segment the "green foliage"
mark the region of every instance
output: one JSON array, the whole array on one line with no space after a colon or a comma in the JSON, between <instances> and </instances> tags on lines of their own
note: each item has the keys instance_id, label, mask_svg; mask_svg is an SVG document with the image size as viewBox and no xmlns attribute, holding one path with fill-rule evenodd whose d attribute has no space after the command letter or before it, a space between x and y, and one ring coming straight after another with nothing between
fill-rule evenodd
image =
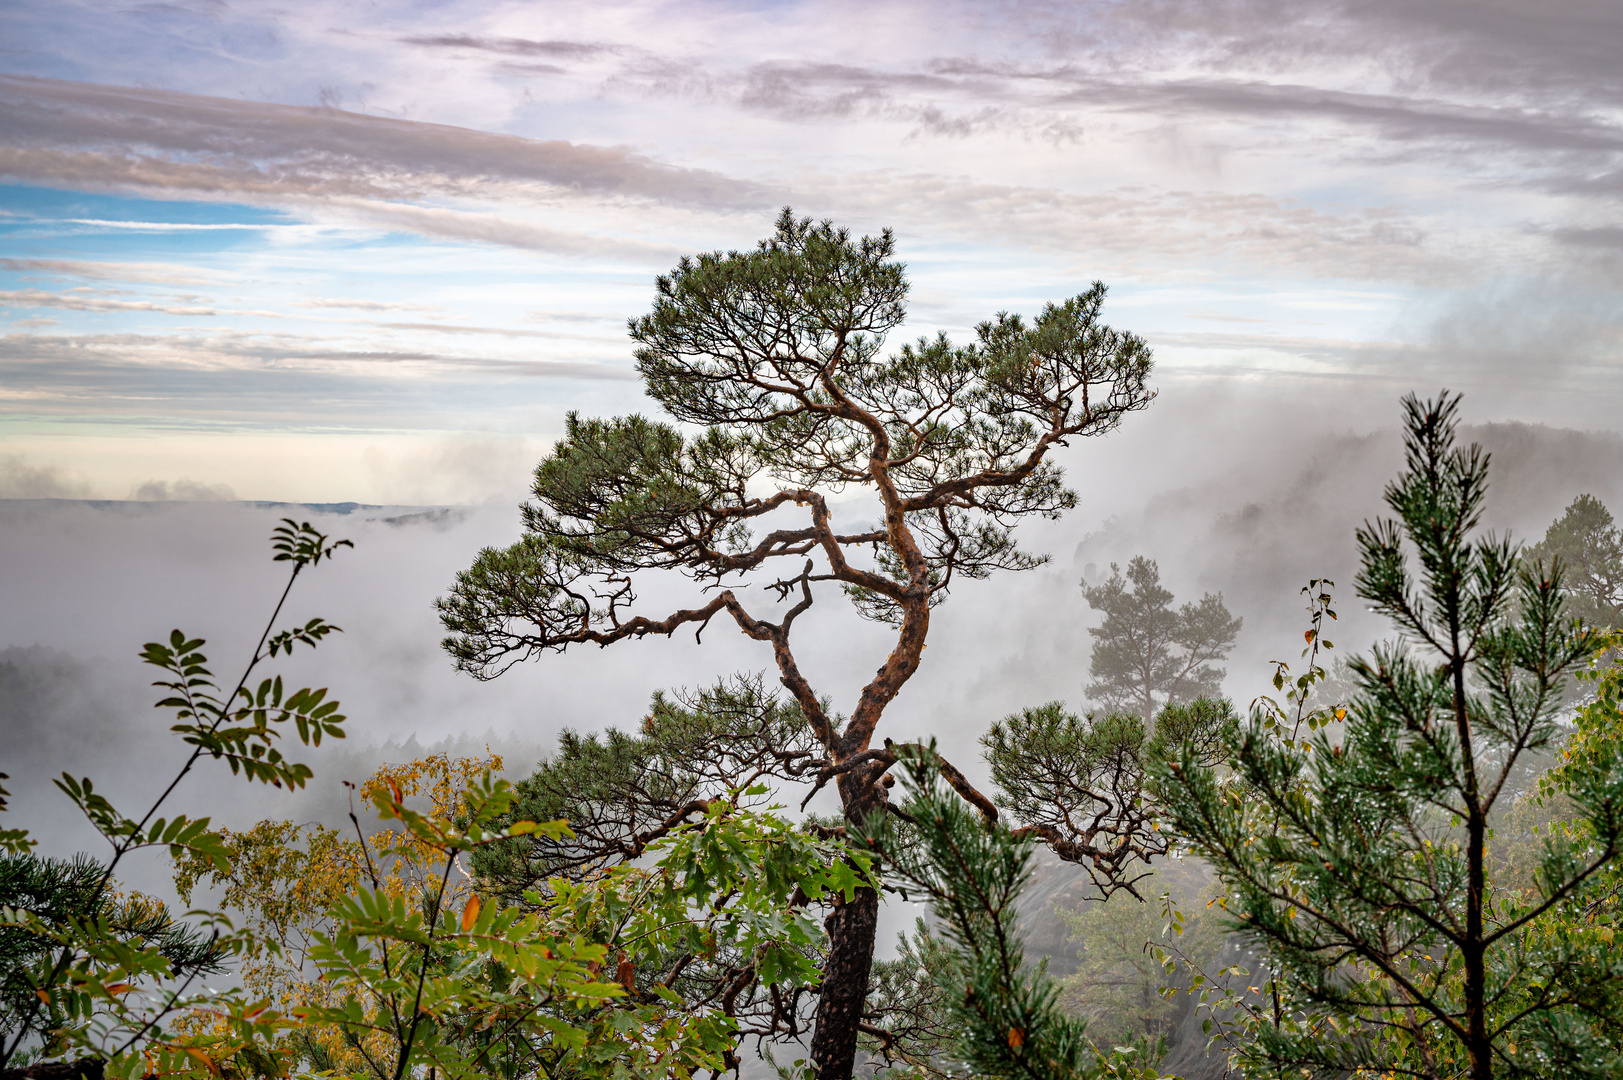
<instances>
[{"instance_id":1,"label":"green foliage","mask_svg":"<svg viewBox=\"0 0 1623 1080\"><path fill-rule=\"evenodd\" d=\"M35 846L35 842L29 836L26 829L0 829L0 852L11 854L25 854ZM0 784L0 813L9 808L9 792ZM0 773L0 782L9 778L8 774Z\"/></svg>"},{"instance_id":2,"label":"green foliage","mask_svg":"<svg viewBox=\"0 0 1623 1080\"><path fill-rule=\"evenodd\" d=\"M1016 899L1030 878L1032 840L990 823L941 782L933 753L913 753L903 759L906 795L899 812L912 826L903 840L888 816L875 816L864 826L869 842L885 854L887 877L926 899L952 952L934 955L934 967L945 986L938 1006L960 1033L950 1052L933 1066L951 1074L1053 1080L1107 1076L1153 1079L1155 1071L1136 1062L1134 1047L1103 1054L1087 1037L1084 1023L1059 1008L1060 989L1042 967L1027 965L1017 926Z\"/></svg>"},{"instance_id":3,"label":"green foliage","mask_svg":"<svg viewBox=\"0 0 1623 1080\"><path fill-rule=\"evenodd\" d=\"M273 530L271 541L274 562L292 562L294 576L305 567L317 565L323 560L332 558L339 548L353 548L353 543L346 539L332 540L307 522L299 523L290 518L282 518L282 524Z\"/></svg>"},{"instance_id":4,"label":"green foliage","mask_svg":"<svg viewBox=\"0 0 1623 1080\"><path fill-rule=\"evenodd\" d=\"M486 776L467 790L464 811L455 821L416 812L392 795L381 802L383 815L400 820L420 850L436 852L444 869L419 898L386 887L377 874L332 909L333 930L318 934L310 955L329 993L296 1012L304 1023L337 1029L376 1080L397 1080L425 1069L455 1077L531 1075L601 1077L658 1073L680 1077L722 1068L734 1042L734 1022L720 1009L692 1010L658 978L636 979L640 960L682 947L698 951L724 942L753 957L764 981L772 985L811 977L803 951L817 927L780 911L796 888L818 893L853 882L830 878L814 842L777 819L735 818L719 805L705 820L660 841L652 871L626 866L583 882L553 881L548 900L532 892L527 905L483 904L475 892L457 909L447 903L447 886L459 856L514 836L568 837L563 822L499 824L511 808L511 788ZM720 918L693 914L715 911L721 894L736 899Z\"/></svg>"},{"instance_id":5,"label":"green foliage","mask_svg":"<svg viewBox=\"0 0 1623 1080\"><path fill-rule=\"evenodd\" d=\"M1229 614L1220 594L1206 593L1198 603L1189 601L1176 610L1172 609L1173 594L1160 585L1158 563L1137 555L1129 563L1125 579L1116 563L1111 565L1111 576L1099 585L1083 587L1089 606L1104 613L1104 623L1088 630L1094 640L1089 670L1094 680L1087 688L1088 696L1108 710L1133 711L1142 718L1154 717L1161 706L1220 695L1224 670L1210 665L1228 655L1243 623Z\"/></svg>"},{"instance_id":6,"label":"green foliage","mask_svg":"<svg viewBox=\"0 0 1623 1080\"><path fill-rule=\"evenodd\" d=\"M676 1076L731 1067L738 1026L733 1014L746 987L767 995L814 984L819 976L811 954L821 930L795 903L871 886L866 855L811 837L774 814L750 813L718 798L696 822L683 824L648 846L649 866L623 864L582 880L552 879L546 895L532 891L521 906L480 905L476 896L463 910L459 921L432 903L424 915L400 898L365 889L335 912L340 928L312 952L325 980L355 997L310 1013L311 1018L343 1028L358 1046L377 1030L389 1035L394 1078L428 1065L449 1075L644 1075L649 1069ZM563 823L520 822L486 833L510 811L511 791L504 782L489 783L471 792L469 813L454 826L389 805L421 842L446 853L447 875L456 855L516 835L568 836ZM745 957L747 972L707 997L690 989L719 952ZM615 981L597 981L595 973L613 963ZM401 1027L407 1016L422 1020L418 1030Z\"/></svg>"},{"instance_id":7,"label":"green foliage","mask_svg":"<svg viewBox=\"0 0 1623 1080\"><path fill-rule=\"evenodd\" d=\"M1206 765L1216 761L1222 732L1237 722L1227 701L1200 698L1186 705L1172 705L1162 711L1154 738L1147 736L1144 722L1136 715L1116 713L1100 718L1074 716L1058 701L994 722L982 740L997 790L996 801L1031 833L1042 838L1064 860L1084 866L1102 898L1121 888L1137 896L1135 882L1148 874L1151 859L1169 853L1172 837L1160 828L1157 809L1145 795L1146 767L1153 759L1187 754Z\"/></svg>"},{"instance_id":8,"label":"green foliage","mask_svg":"<svg viewBox=\"0 0 1623 1080\"><path fill-rule=\"evenodd\" d=\"M1339 743L1323 730L1304 740L1271 703L1225 739L1228 773L1214 773L1188 754L1155 770L1151 788L1192 850L1213 863L1224 885L1227 917L1266 952L1266 963L1238 1057L1252 1075L1346 1076L1388 1073L1426 1077L1613 1076L1615 979L1586 966L1574 936L1560 929L1562 910L1596 902L1623 833L1623 746L1597 741L1595 758L1569 773L1564 789L1586 826L1547 834L1532 892L1500 887L1490 876L1490 817L1517 774L1518 762L1556 739L1564 677L1596 647L1593 639L1570 628L1557 575L1518 573L1518 551L1508 539L1479 535L1489 460L1479 449L1455 447L1457 397L1428 403L1406 398L1406 469L1385 491L1395 517L1361 527L1358 593L1398 626L1404 639L1350 665L1358 684Z\"/></svg>"},{"instance_id":9,"label":"green foliage","mask_svg":"<svg viewBox=\"0 0 1623 1080\"><path fill-rule=\"evenodd\" d=\"M292 721L302 743L319 746L322 737L343 738L343 715L337 713L338 702L325 700L327 690L304 688L286 695L281 677L263 679L254 691L238 685L233 702L221 701L201 649L203 639L187 640L179 630L172 632L170 644L148 643L141 656L146 663L162 668L174 677L154 684L172 692L156 706L173 709L180 722L172 727L185 741L251 779L279 786L301 787L312 774L306 765L286 762L273 742L281 734L275 726ZM316 638L339 629L317 619L310 622L320 630ZM268 654L274 656L277 642L292 631L272 637Z\"/></svg>"},{"instance_id":10,"label":"green foliage","mask_svg":"<svg viewBox=\"0 0 1623 1080\"><path fill-rule=\"evenodd\" d=\"M195 857L178 866L177 883L187 893L201 884L223 885L225 902L257 936L245 953L244 989L282 1018L280 1032L258 1051L285 1064L383 1080L426 1067L455 1074L606 1076L668 1070L671 1076L729 1067L749 1026L777 1000L800 998L817 983L822 934L810 906L873 884L866 852L849 852L837 838L817 838L772 812L748 809L765 790L730 791L644 844L642 857L539 882L511 904L456 870L458 859L537 840L557 850L573 841L567 825L518 817L512 787L487 775L493 759L430 759L382 769L361 788L362 799L400 827L344 840L327 828L270 821L226 838L232 865L226 873ZM219 1025L193 1025L199 1035L219 1035Z\"/></svg>"},{"instance_id":11,"label":"green foliage","mask_svg":"<svg viewBox=\"0 0 1623 1080\"><path fill-rule=\"evenodd\" d=\"M962 1033L953 1009L956 956L950 945L933 933L924 919L919 918L911 935L898 934L896 958L874 961L864 1014L865 1032L860 1046L898 1077L911 1074L933 1076L951 1068L951 1059Z\"/></svg>"},{"instance_id":12,"label":"green foliage","mask_svg":"<svg viewBox=\"0 0 1623 1080\"><path fill-rule=\"evenodd\" d=\"M1303 738L1303 731L1329 733L1330 726L1344 720L1347 712L1345 701L1335 695L1350 689L1345 679L1353 673L1351 667L1339 661L1336 666L1342 678L1336 679L1320 662L1320 654L1334 649L1334 643L1324 635L1326 620L1335 621L1338 617L1332 606L1334 582L1327 578L1312 578L1300 591L1307 599L1309 626L1304 633L1305 646L1299 654L1306 662L1301 673L1293 678L1289 661L1274 660L1273 688L1283 696L1261 695L1252 702L1252 710L1264 730L1307 752L1312 752L1312 743Z\"/></svg>"},{"instance_id":13,"label":"green foliage","mask_svg":"<svg viewBox=\"0 0 1623 1080\"><path fill-rule=\"evenodd\" d=\"M516 785L512 819L570 820L571 834L563 838L537 836L481 849L473 858L473 871L483 885L511 902L559 874L576 878L642 855L648 845L694 815L702 815L710 800L751 788L767 778L792 779L825 762L800 709L766 690L759 676L739 676L694 694L656 694L639 732L627 733L611 727L599 735L584 736L567 730L560 735L557 752Z\"/></svg>"},{"instance_id":14,"label":"green foliage","mask_svg":"<svg viewBox=\"0 0 1623 1080\"><path fill-rule=\"evenodd\" d=\"M319 619L276 633L276 622L298 576L350 542L331 540L310 526L285 519L271 537L275 560L291 564L286 586L241 675L228 692L215 682L202 649L204 641L174 630L167 643L148 643L141 658L165 672L155 684L167 692L158 707L173 710L175 730L192 749L175 777L138 818L123 814L86 779L64 774L56 783L108 842L113 852L106 864L58 862L17 855L6 865L16 891L0 903L0 937L34 959L8 972L9 986L18 978L31 990L16 1005L0 1047L0 1067L16 1059L31 1038L49 1055L83 1052L105 1060L107 1076L134 1077L151 1071L184 1072L203 1064L211 1072L221 1052L171 1040L164 1026L169 1020L214 999L187 994L194 979L247 948L250 938L217 915L203 913L194 927L178 926L163 908L138 898L120 898L112 891L115 871L126 855L153 847L223 869L228 861L224 839L206 818L158 814L177 786L203 756L225 760L234 773L274 785L300 786L311 774L307 766L286 760L274 744L289 720L304 744L342 735L343 718L321 690L301 689L285 695L280 676L266 678L252 691L247 682L260 665L300 640L313 647L336 628ZM270 1020L229 994L222 1002L225 1055L258 1053L253 1046ZM12 832L6 842L12 852L26 850L28 839Z\"/></svg>"},{"instance_id":15,"label":"green foliage","mask_svg":"<svg viewBox=\"0 0 1623 1080\"><path fill-rule=\"evenodd\" d=\"M1189 984L1179 972L1204 969L1216 955L1220 937L1217 920L1199 912L1191 919L1177 903L1170 881L1158 872L1141 885L1156 900L1144 903L1125 896L1086 902L1076 910L1060 913L1080 953L1076 972L1060 981L1064 989L1063 1006L1087 1019L1091 1036L1107 1045L1138 1046L1145 1061L1159 1059L1179 1009L1177 994Z\"/></svg>"},{"instance_id":16,"label":"green foliage","mask_svg":"<svg viewBox=\"0 0 1623 1080\"><path fill-rule=\"evenodd\" d=\"M56 959L53 942L76 931L75 923L87 918L104 923L132 949L156 949L168 961L170 978L215 974L224 970L225 950L192 927L176 921L164 906L141 896L123 896L103 888L107 868L82 853L69 860L45 858L28 853L0 855L0 906L9 916L0 922L0 1036L10 1045L20 1036L35 1047L34 1056L48 1056L58 1051L51 1034L67 1022L62 1001L56 998L42 1011L35 1008L39 990L47 985ZM37 931L47 926L55 933L48 937Z\"/></svg>"},{"instance_id":17,"label":"green foliage","mask_svg":"<svg viewBox=\"0 0 1623 1080\"><path fill-rule=\"evenodd\" d=\"M1559 518L1550 525L1542 541L1526 549L1523 558L1530 565L1553 569L1558 562L1564 573L1563 581L1568 593L1570 613L1592 626L1611 629L1623 628L1623 535L1608 509L1592 495L1584 494L1577 497Z\"/></svg>"}]
</instances>

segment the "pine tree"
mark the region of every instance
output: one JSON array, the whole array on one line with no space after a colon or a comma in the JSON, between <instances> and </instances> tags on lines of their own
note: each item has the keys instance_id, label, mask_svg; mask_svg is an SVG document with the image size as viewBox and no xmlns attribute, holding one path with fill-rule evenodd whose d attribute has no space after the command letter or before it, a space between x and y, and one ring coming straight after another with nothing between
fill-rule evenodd
<instances>
[{"instance_id":1,"label":"pine tree","mask_svg":"<svg viewBox=\"0 0 1623 1080\"><path fill-rule=\"evenodd\" d=\"M1125 579L1116 563L1111 565L1111 577L1096 586L1083 585L1089 606L1104 613L1104 623L1088 630L1094 641L1089 671L1094 680L1087 688L1088 697L1107 711L1130 711L1150 722L1164 705L1220 696L1225 670L1210 665L1227 657L1242 626L1242 619L1231 617L1220 594L1206 593L1199 602L1172 609L1173 594L1161 586L1157 563L1139 555L1130 560Z\"/></svg>"},{"instance_id":2,"label":"pine tree","mask_svg":"<svg viewBox=\"0 0 1623 1080\"><path fill-rule=\"evenodd\" d=\"M1592 638L1572 631L1558 575L1536 564L1518 571L1519 551L1509 539L1480 533L1490 460L1479 448L1455 446L1458 397L1445 394L1434 403L1405 398L1406 468L1384 493L1394 518L1367 523L1356 534L1362 557L1357 593L1396 625L1403 637L1350 664L1358 683L1339 742L1322 728L1308 741L1269 728L1262 713L1226 737L1226 774L1203 768L1191 753L1155 771L1151 794L1165 803L1175 832L1220 875L1230 924L1262 947L1268 971L1252 974L1257 991L1252 1038L1241 1048L1242 1064L1279 1075L1327 1078L1366 1075L1459 1078L1616 1076L1617 977L1608 946L1586 927L1574 933L1563 910L1604 905L1601 872L1615 861L1623 835L1623 749L1616 740L1596 742L1593 758L1568 776L1565 793L1582 812L1584 828L1549 835L1531 894L1492 880L1490 815L1511 801L1518 764L1556 739L1564 679L1595 647Z\"/></svg>"},{"instance_id":3,"label":"pine tree","mask_svg":"<svg viewBox=\"0 0 1623 1080\"><path fill-rule=\"evenodd\" d=\"M1606 506L1591 495L1584 494L1577 497L1560 518L1550 525L1542 541L1528 549L1526 556L1530 561L1542 561L1548 566L1558 559L1564 568L1563 581L1568 592L1570 612L1592 626L1610 629L1623 628L1623 535Z\"/></svg>"},{"instance_id":4,"label":"pine tree","mask_svg":"<svg viewBox=\"0 0 1623 1080\"><path fill-rule=\"evenodd\" d=\"M820 750L813 767L819 783L834 782L852 822L884 802L883 776L897 758L875 735L882 715L918 668L933 610L956 581L1041 564L1013 541L1013 526L1028 515L1058 516L1076 504L1050 452L1073 439L1104 434L1149 402L1150 353L1142 340L1101 323L1102 283L1026 321L1006 313L978 326L974 343L956 346L942 334L882 355L887 337L904 321L908 283L889 233L857 240L831 224L796 219L785 209L774 234L752 251L704 254L658 279L653 311L630 324L647 392L685 429L639 416L590 421L571 414L564 437L537 468L522 540L507 549L483 551L439 606L449 650L463 670L488 679L527 656L705 628L718 617L765 646ZM830 954L820 991L812 1054L824 1080L850 1077L872 957L879 896L866 888L829 915ZM793 625L818 597L838 589L861 614L895 627L894 644L842 719L804 675L794 652ZM634 586L644 572L692 579L699 591L689 607L645 611ZM873 499L880 523L843 533L832 522L828 494L851 488ZM997 810L951 769L965 794L993 816Z\"/></svg>"}]
</instances>

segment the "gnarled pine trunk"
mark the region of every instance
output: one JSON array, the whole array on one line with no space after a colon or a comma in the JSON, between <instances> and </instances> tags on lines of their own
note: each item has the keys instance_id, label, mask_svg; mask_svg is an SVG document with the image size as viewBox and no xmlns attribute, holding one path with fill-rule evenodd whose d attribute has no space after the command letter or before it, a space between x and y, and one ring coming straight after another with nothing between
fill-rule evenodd
<instances>
[{"instance_id":1,"label":"gnarled pine trunk","mask_svg":"<svg viewBox=\"0 0 1623 1080\"><path fill-rule=\"evenodd\" d=\"M810 1056L820 1080L850 1080L853 1074L859 1024L869 983L878 920L879 896L873 889L859 889L850 902L837 902L824 924L829 935L829 955L821 989Z\"/></svg>"},{"instance_id":2,"label":"gnarled pine trunk","mask_svg":"<svg viewBox=\"0 0 1623 1080\"><path fill-rule=\"evenodd\" d=\"M824 925L829 936L829 951L821 988L809 1058L820 1080L849 1080L853 1076L858 1035L869 983L876 936L880 896L874 889L858 889L848 903L837 897ZM848 825L858 824L884 807L884 792L875 783L882 769L860 768L841 777L838 783Z\"/></svg>"}]
</instances>

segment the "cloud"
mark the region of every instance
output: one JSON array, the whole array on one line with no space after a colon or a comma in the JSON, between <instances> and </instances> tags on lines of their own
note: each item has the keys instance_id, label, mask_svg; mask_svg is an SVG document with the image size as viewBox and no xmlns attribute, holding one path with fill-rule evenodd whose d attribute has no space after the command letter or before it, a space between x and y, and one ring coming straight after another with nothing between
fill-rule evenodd
<instances>
[{"instance_id":1,"label":"cloud","mask_svg":"<svg viewBox=\"0 0 1623 1080\"><path fill-rule=\"evenodd\" d=\"M1572 163L1538 159L1553 152L1595 164L1623 151L1623 127L1615 120L1623 91L1614 60L1623 22L1603 1L1545 5L1519 0L1464 11L1453 3L1325 2L1283 10L1274 0L1236 0L1196 6L1171 0L1132 5L1011 3L939 12L931 27L883 49L808 46L802 58L748 62L748 48L702 56L656 55L628 45L618 50L622 66L602 81L605 92L722 103L791 123L845 119L906 123L915 134L959 138L981 133L1023 133L1062 142L1077 141L1093 119L1103 124L1216 120L1233 126L1217 137L1229 145L1264 142L1298 151L1302 136L1362 164L1370 148L1345 143L1348 128L1384 144L1377 153L1484 155L1517 152L1521 167L1544 172ZM905 4L871 8L876 26L903 18Z\"/></svg>"},{"instance_id":2,"label":"cloud","mask_svg":"<svg viewBox=\"0 0 1623 1080\"><path fill-rule=\"evenodd\" d=\"M1608 226L1559 228L1551 231L1552 238L1560 244L1577 248L1592 249L1608 252L1623 251L1623 226L1609 225Z\"/></svg>"},{"instance_id":3,"label":"cloud","mask_svg":"<svg viewBox=\"0 0 1623 1080\"><path fill-rule=\"evenodd\" d=\"M35 272L79 278L178 285L197 285L220 281L220 275L181 265L158 263L128 263L78 260L0 258L0 268L19 273Z\"/></svg>"},{"instance_id":4,"label":"cloud","mask_svg":"<svg viewBox=\"0 0 1623 1080\"><path fill-rule=\"evenodd\" d=\"M462 241L472 241L543 252L595 259L664 264L675 260L681 250L671 246L548 227L500 213L477 212L393 202L342 199L330 201L327 206L344 209L370 224Z\"/></svg>"},{"instance_id":5,"label":"cloud","mask_svg":"<svg viewBox=\"0 0 1623 1080\"><path fill-rule=\"evenodd\" d=\"M481 503L509 507L524 500L536 463L552 448L542 439L531 437L492 438L483 436L426 439L409 447L367 452L363 463L374 487L391 492L400 502L429 505L447 502L466 506Z\"/></svg>"},{"instance_id":6,"label":"cloud","mask_svg":"<svg viewBox=\"0 0 1623 1080\"><path fill-rule=\"evenodd\" d=\"M125 187L281 197L350 196L409 199L430 192L460 192L471 184L495 181L537 186L554 191L714 208L772 204L762 188L705 170L667 166L622 147L600 147L555 140L536 140L439 124L414 122L321 108L307 108L144 89L0 75L0 173L34 183L93 182L98 189Z\"/></svg>"},{"instance_id":7,"label":"cloud","mask_svg":"<svg viewBox=\"0 0 1623 1080\"><path fill-rule=\"evenodd\" d=\"M1529 279L1491 280L1451 297L1425 328L1431 348L1478 376L1519 382L1537 380L1549 385L1569 385L1575 392L1613 396L1623 373L1623 320L1619 319L1617 294L1569 271Z\"/></svg>"},{"instance_id":8,"label":"cloud","mask_svg":"<svg viewBox=\"0 0 1623 1080\"><path fill-rule=\"evenodd\" d=\"M896 224L903 234L972 241L981 244L1013 244L1063 257L1072 265L1095 267L1106 262L1116 275L1188 282L1242 272L1420 283L1436 286L1468 279L1478 268L1465 256L1474 249L1476 238L1455 236L1447 247L1432 243L1425 220L1391 209L1322 209L1297 200L1259 192L1160 190L1141 186L1086 193L919 173L875 173L850 174L831 184L827 195L845 206Z\"/></svg>"},{"instance_id":9,"label":"cloud","mask_svg":"<svg viewBox=\"0 0 1623 1080\"><path fill-rule=\"evenodd\" d=\"M66 218L66 223L91 226L101 229L128 230L134 232L175 233L221 231L255 231L268 230L284 227L262 223L201 223L73 218Z\"/></svg>"},{"instance_id":10,"label":"cloud","mask_svg":"<svg viewBox=\"0 0 1623 1080\"><path fill-rule=\"evenodd\" d=\"M558 331L544 331L434 323L383 323L378 325L384 329L411 330L451 334L486 335L514 338L524 338L602 340L602 335L581 334Z\"/></svg>"},{"instance_id":11,"label":"cloud","mask_svg":"<svg viewBox=\"0 0 1623 1080\"><path fill-rule=\"evenodd\" d=\"M172 483L161 480L149 480L133 487L129 496L130 501L158 502L178 501L183 502L224 502L236 500L236 494L229 485L219 484L212 485L184 478Z\"/></svg>"},{"instance_id":12,"label":"cloud","mask_svg":"<svg viewBox=\"0 0 1623 1080\"><path fill-rule=\"evenodd\" d=\"M213 307L167 305L148 301L123 301L30 289L24 290L0 291L0 305L12 307L45 307L92 312L154 312L183 316L213 316L221 313Z\"/></svg>"},{"instance_id":13,"label":"cloud","mask_svg":"<svg viewBox=\"0 0 1623 1080\"><path fill-rule=\"evenodd\" d=\"M1615 62L1616 43L1623 34L1623 11L1607 0L1501 0L1488 4L1457 3L1452 0L1322 0L1312 5L1284 7L1275 0L1233 0L1199 5L1155 0L1114 8L1102 25L1132 41L1143 55L1167 61L1174 57L1212 68L1299 69L1319 66L1344 77L1349 73L1414 86L1427 86L1463 95L1514 95L1536 100L1615 99L1623 93L1623 80Z\"/></svg>"},{"instance_id":14,"label":"cloud","mask_svg":"<svg viewBox=\"0 0 1623 1080\"><path fill-rule=\"evenodd\" d=\"M622 47L601 43L559 40L535 40L507 37L484 37L462 34L427 34L403 37L404 43L426 48L448 50L467 50L493 53L506 56L538 56L567 60L593 59L606 54L614 54L623 51Z\"/></svg>"},{"instance_id":15,"label":"cloud","mask_svg":"<svg viewBox=\"0 0 1623 1080\"><path fill-rule=\"evenodd\" d=\"M1481 105L1390 94L1339 90L1299 84L1206 78L1171 81L1150 85L1109 87L1103 97L1164 116L1205 117L1235 121L1280 119L1329 120L1344 125L1369 129L1384 142L1426 144L1426 152L1448 149L1482 154L1515 150L1529 155L1562 152L1604 160L1623 151L1623 128L1582 112L1536 110L1517 104ZM1074 98L1099 95L1101 87L1088 85L1071 92ZM1350 154L1367 152L1349 147Z\"/></svg>"},{"instance_id":16,"label":"cloud","mask_svg":"<svg viewBox=\"0 0 1623 1080\"><path fill-rule=\"evenodd\" d=\"M566 359L542 360L407 348L347 347L298 335L222 332L208 335L96 334L83 335L15 334L0 337L0 400L35 417L120 417L120 422L183 427L332 426L341 429L408 428L474 421L477 417L535 405L534 393L517 388L534 380L577 380L613 384L633 383L638 377L631 367Z\"/></svg>"},{"instance_id":17,"label":"cloud","mask_svg":"<svg viewBox=\"0 0 1623 1080\"><path fill-rule=\"evenodd\" d=\"M435 312L444 310L436 305L426 305L407 302L382 301L367 299L334 297L321 297L300 302L298 306L308 308L327 308L348 309L377 312L412 310L413 311Z\"/></svg>"},{"instance_id":18,"label":"cloud","mask_svg":"<svg viewBox=\"0 0 1623 1080\"><path fill-rule=\"evenodd\" d=\"M82 499L90 496L90 487L86 481L52 465L36 465L20 454L0 453L0 499Z\"/></svg>"}]
</instances>

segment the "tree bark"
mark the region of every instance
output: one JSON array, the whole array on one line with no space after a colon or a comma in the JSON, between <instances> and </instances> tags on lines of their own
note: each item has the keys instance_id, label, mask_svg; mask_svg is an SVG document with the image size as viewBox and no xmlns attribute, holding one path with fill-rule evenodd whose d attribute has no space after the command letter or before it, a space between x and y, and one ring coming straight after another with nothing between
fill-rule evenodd
<instances>
[{"instance_id":1,"label":"tree bark","mask_svg":"<svg viewBox=\"0 0 1623 1080\"><path fill-rule=\"evenodd\" d=\"M810 1057L819 1080L849 1080L853 1076L858 1030L869 981L878 921L879 896L873 889L859 889L850 902L836 904L824 923L829 936L829 957L822 982Z\"/></svg>"},{"instance_id":2,"label":"tree bark","mask_svg":"<svg viewBox=\"0 0 1623 1080\"><path fill-rule=\"evenodd\" d=\"M1493 1080L1492 1048L1486 1025L1486 983L1484 905L1486 894L1486 867L1487 819L1483 810L1476 776L1464 678L1465 663L1459 644L1460 633L1456 626L1451 626L1454 649L1453 672L1454 710L1466 780L1465 789L1467 836L1467 904L1465 938L1461 945L1464 974L1464 1006L1467 1024L1466 1044L1471 1080Z\"/></svg>"},{"instance_id":3,"label":"tree bark","mask_svg":"<svg viewBox=\"0 0 1623 1080\"><path fill-rule=\"evenodd\" d=\"M829 952L821 986L810 1053L811 1062L819 1080L852 1080L859 1029L869 983L876 935L880 897L874 889L858 889L849 903L837 900L824 925L829 937ZM838 785L847 821L854 824L883 809L884 793L875 782L883 769L870 764L840 776Z\"/></svg>"}]
</instances>

